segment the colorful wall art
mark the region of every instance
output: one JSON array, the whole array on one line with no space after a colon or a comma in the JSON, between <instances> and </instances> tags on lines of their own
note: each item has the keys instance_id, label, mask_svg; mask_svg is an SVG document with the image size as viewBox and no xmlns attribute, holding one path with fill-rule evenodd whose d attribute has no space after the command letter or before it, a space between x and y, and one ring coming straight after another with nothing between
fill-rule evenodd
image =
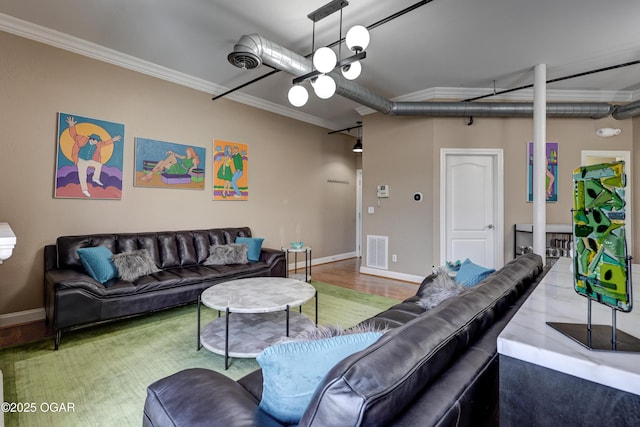
<instances>
[{"instance_id":1,"label":"colorful wall art","mask_svg":"<svg viewBox=\"0 0 640 427\"><path fill-rule=\"evenodd\" d=\"M558 157L558 143L554 142L546 142L546 179L545 183L546 195L546 202L557 202L558 198L557 185ZM527 202L533 202L533 142L529 142L527 150Z\"/></svg>"},{"instance_id":2,"label":"colorful wall art","mask_svg":"<svg viewBox=\"0 0 640 427\"><path fill-rule=\"evenodd\" d=\"M206 148L191 146L136 137L135 142L135 186L167 188L190 189L204 190Z\"/></svg>"},{"instance_id":3,"label":"colorful wall art","mask_svg":"<svg viewBox=\"0 0 640 427\"><path fill-rule=\"evenodd\" d=\"M248 200L249 195L248 180L248 145L237 143L218 140L214 140L213 171L214 175L213 182L213 200Z\"/></svg>"},{"instance_id":4,"label":"colorful wall art","mask_svg":"<svg viewBox=\"0 0 640 427\"><path fill-rule=\"evenodd\" d=\"M121 199L122 189L123 154L124 134L124 125L65 113L58 113L58 121L56 167L56 176L54 197L59 198Z\"/></svg>"},{"instance_id":5,"label":"colorful wall art","mask_svg":"<svg viewBox=\"0 0 640 427\"><path fill-rule=\"evenodd\" d=\"M625 192L626 178L623 161L616 162L581 167L573 171L574 190L573 231L575 243L574 266L575 290L582 295L619 310L631 311L630 286L628 279L627 251L625 231Z\"/></svg>"}]
</instances>

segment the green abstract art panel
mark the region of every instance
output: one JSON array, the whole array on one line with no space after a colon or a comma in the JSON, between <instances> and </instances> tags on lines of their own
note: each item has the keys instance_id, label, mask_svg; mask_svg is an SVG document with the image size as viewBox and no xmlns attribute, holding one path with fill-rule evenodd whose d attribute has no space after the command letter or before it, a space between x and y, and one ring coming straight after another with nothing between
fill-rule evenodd
<instances>
[{"instance_id":1,"label":"green abstract art panel","mask_svg":"<svg viewBox=\"0 0 640 427\"><path fill-rule=\"evenodd\" d=\"M626 178L623 161L616 162L581 167L573 171L574 192L573 229L575 245L574 264L575 290L582 295L619 310L631 311L630 286L628 279L628 263L625 230L625 194Z\"/></svg>"}]
</instances>

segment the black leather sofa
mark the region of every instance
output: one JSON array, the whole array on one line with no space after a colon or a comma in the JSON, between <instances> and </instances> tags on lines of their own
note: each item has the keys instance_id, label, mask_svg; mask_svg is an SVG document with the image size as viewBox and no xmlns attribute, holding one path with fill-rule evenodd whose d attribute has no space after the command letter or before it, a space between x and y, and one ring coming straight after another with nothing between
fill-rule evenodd
<instances>
[{"instance_id":1,"label":"black leather sofa","mask_svg":"<svg viewBox=\"0 0 640 427\"><path fill-rule=\"evenodd\" d=\"M391 328L376 343L342 360L325 376L300 421L299 426L341 427L346 426L471 426L498 425L498 371L497 336L543 275L542 259L535 254L527 254L510 262L475 286L427 311L416 304L421 289L429 284L433 276L427 277L416 295L374 317L373 322ZM182 371L157 381L148 387L143 418L143 426L218 426L231 427L284 425L259 409L262 390L262 373L258 370L236 381L210 370L194 368Z\"/></svg>"},{"instance_id":2,"label":"black leather sofa","mask_svg":"<svg viewBox=\"0 0 640 427\"><path fill-rule=\"evenodd\" d=\"M286 277L287 269L284 252L262 247L259 261L242 264L219 265L213 266L203 265L209 254L209 248L211 244L221 245L235 242L237 237L251 237L251 230L247 227L234 228L221 228L201 230L87 235L58 237L55 245L47 245L44 249L45 274L44 281L44 296L47 323L52 323L55 333L55 349L58 349L63 331L91 324L150 312L196 302L199 294L205 289L220 282L241 278L264 276ZM77 248L102 246L107 247L114 254L142 249L147 249L160 271L140 277L132 282L116 278L104 285L95 280L86 273L77 253Z\"/></svg>"}]
</instances>

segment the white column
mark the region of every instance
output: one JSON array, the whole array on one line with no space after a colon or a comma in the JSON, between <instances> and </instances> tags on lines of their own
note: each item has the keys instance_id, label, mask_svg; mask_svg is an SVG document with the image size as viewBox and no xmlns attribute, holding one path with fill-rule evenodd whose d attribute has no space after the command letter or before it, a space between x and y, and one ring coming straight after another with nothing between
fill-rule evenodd
<instances>
[{"instance_id":1,"label":"white column","mask_svg":"<svg viewBox=\"0 0 640 427\"><path fill-rule=\"evenodd\" d=\"M545 261L546 235L546 163L546 64L540 64L535 67L534 78L534 110L533 114L534 134L533 184L533 252L540 255Z\"/></svg>"}]
</instances>

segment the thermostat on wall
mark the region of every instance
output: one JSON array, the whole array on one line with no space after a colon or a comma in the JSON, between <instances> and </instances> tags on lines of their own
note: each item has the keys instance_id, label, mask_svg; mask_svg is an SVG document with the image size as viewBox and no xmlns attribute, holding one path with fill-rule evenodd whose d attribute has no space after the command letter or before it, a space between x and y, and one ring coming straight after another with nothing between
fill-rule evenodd
<instances>
[{"instance_id":1,"label":"thermostat on wall","mask_svg":"<svg viewBox=\"0 0 640 427\"><path fill-rule=\"evenodd\" d=\"M380 198L388 198L389 196L390 191L389 190L389 185L380 185L378 186L377 187L377 197Z\"/></svg>"}]
</instances>

